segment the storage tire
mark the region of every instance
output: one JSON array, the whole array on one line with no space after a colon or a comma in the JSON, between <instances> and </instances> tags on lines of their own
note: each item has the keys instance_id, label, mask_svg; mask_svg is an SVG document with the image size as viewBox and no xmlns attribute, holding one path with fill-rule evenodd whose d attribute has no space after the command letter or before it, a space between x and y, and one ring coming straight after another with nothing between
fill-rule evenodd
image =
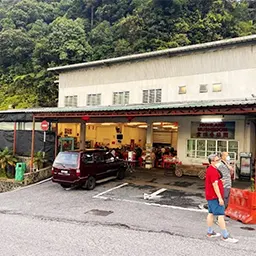
<instances>
[{"instance_id":1,"label":"storage tire","mask_svg":"<svg viewBox=\"0 0 256 256\"><path fill-rule=\"evenodd\" d=\"M178 177L182 177L183 176L183 172L182 169L176 168L175 173L176 176Z\"/></svg>"},{"instance_id":2,"label":"storage tire","mask_svg":"<svg viewBox=\"0 0 256 256\"><path fill-rule=\"evenodd\" d=\"M198 177L202 180L204 180L206 175L206 171L204 170L203 170L199 172Z\"/></svg>"}]
</instances>

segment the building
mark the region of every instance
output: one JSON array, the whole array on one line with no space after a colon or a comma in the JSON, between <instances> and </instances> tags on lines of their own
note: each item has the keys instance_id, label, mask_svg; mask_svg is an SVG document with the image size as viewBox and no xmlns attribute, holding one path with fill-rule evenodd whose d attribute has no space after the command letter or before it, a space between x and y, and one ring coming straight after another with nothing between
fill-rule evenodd
<instances>
[{"instance_id":1,"label":"building","mask_svg":"<svg viewBox=\"0 0 256 256\"><path fill-rule=\"evenodd\" d=\"M179 159L185 164L202 164L210 153L220 151L229 151L233 159L237 159L240 152L255 152L256 87L254 83L256 79L256 35L208 43L122 57L86 63L51 68L47 69L59 75L59 95L58 108L16 110L0 111L0 118L3 122L6 118L6 114L12 115L11 121L22 122L21 113L26 114L27 122L32 119L34 124L31 129L35 131L36 123L46 119L52 123L62 135L67 134L78 139L81 148L85 147L85 141L98 142L104 143L111 147L116 147L122 144L139 144L151 149L153 144L169 144L177 150Z\"/></svg>"},{"instance_id":2,"label":"building","mask_svg":"<svg viewBox=\"0 0 256 256\"><path fill-rule=\"evenodd\" d=\"M214 106L222 106L228 109L224 110L209 111L207 115L203 113L187 113L154 115L142 117L136 116L133 128L148 127L142 133L139 129L132 131L132 136L138 135L135 143L144 142L143 138L147 136L147 143L160 142L168 138L165 132L157 131L158 126L153 124L168 123L164 126L171 128L167 132L172 145L177 149L179 157L185 163L201 163L211 151L229 151L235 159L240 152L255 152L255 131L254 118L249 112L243 111L229 112L228 107L234 105L244 105L255 102L256 92L255 82L256 78L256 35L244 37L178 48L92 62L53 68L48 69L59 73L59 107L87 107L92 110L117 108L143 108L148 109L152 107L161 109L164 105L191 108L203 106L209 109ZM115 142L115 137L105 138L107 133L115 136L115 125L104 127L96 125L101 131L102 136L101 141ZM132 124L123 125L123 134L129 134ZM120 118L116 117L112 123L125 123ZM94 138L91 131L87 129L87 139ZM202 118L208 118L208 123L201 123ZM223 122L217 123L217 118Z\"/></svg>"}]
</instances>

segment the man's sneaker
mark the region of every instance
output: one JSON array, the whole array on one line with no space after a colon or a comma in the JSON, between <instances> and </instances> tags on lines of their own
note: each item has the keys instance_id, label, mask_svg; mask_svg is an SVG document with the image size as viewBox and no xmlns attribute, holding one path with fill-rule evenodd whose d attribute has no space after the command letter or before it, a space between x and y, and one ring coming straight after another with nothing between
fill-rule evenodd
<instances>
[{"instance_id":1,"label":"man's sneaker","mask_svg":"<svg viewBox=\"0 0 256 256\"><path fill-rule=\"evenodd\" d=\"M222 240L226 242L235 243L236 243L240 240L233 238L229 235L227 238L222 237Z\"/></svg>"},{"instance_id":2,"label":"man's sneaker","mask_svg":"<svg viewBox=\"0 0 256 256\"><path fill-rule=\"evenodd\" d=\"M207 237L212 238L216 237L220 237L222 235L219 233L217 233L213 231L212 233L207 233Z\"/></svg>"}]
</instances>

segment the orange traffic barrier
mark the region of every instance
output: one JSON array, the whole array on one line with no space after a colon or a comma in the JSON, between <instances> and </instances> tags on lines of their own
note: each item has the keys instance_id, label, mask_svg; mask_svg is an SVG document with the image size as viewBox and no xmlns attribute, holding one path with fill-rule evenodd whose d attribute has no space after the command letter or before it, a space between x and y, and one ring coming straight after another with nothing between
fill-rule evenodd
<instances>
[{"instance_id":1,"label":"orange traffic barrier","mask_svg":"<svg viewBox=\"0 0 256 256\"><path fill-rule=\"evenodd\" d=\"M246 224L256 224L256 192L252 192L247 190L243 190L234 188L231 188L230 195L229 203L227 208L225 214L231 218L242 222Z\"/></svg>"}]
</instances>

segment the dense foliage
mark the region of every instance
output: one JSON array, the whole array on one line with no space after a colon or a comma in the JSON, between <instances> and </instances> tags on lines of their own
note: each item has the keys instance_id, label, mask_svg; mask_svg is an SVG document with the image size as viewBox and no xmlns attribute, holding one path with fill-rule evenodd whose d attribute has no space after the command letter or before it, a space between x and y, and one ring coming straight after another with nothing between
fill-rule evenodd
<instances>
[{"instance_id":1,"label":"dense foliage","mask_svg":"<svg viewBox=\"0 0 256 256\"><path fill-rule=\"evenodd\" d=\"M17 108L23 108L41 106L56 106L58 86L55 82L56 78L53 73L46 72L48 67L77 63L119 56L193 44L247 35L255 33L256 7L255 1L215 0L0 0L0 109L6 109L11 105Z\"/></svg>"}]
</instances>

